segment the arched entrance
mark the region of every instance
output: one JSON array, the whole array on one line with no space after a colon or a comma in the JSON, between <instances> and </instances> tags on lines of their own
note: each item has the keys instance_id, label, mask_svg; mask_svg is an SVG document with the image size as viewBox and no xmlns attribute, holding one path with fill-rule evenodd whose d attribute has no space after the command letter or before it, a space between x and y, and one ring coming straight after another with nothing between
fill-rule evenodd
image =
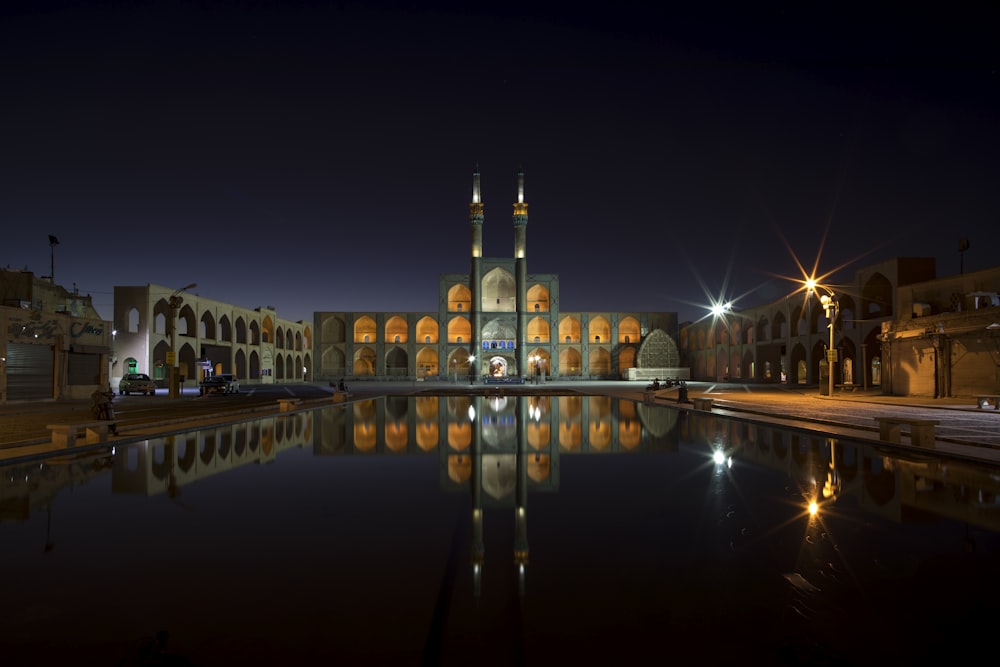
<instances>
[{"instance_id":1,"label":"arched entrance","mask_svg":"<svg viewBox=\"0 0 1000 667\"><path fill-rule=\"evenodd\" d=\"M490 378L504 378L508 377L508 360L504 357L500 355L494 355L489 358L488 363L488 374Z\"/></svg>"}]
</instances>

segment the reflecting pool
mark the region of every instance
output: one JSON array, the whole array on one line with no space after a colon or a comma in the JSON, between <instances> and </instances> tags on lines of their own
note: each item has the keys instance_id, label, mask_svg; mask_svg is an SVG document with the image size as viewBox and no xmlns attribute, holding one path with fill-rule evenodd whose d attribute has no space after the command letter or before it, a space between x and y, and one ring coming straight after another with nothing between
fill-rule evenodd
<instances>
[{"instance_id":1,"label":"reflecting pool","mask_svg":"<svg viewBox=\"0 0 1000 667\"><path fill-rule=\"evenodd\" d=\"M4 467L0 484L0 566L4 573L0 652L5 664L375 664L484 665L648 662L682 664L885 664L952 662L991 649L1000 591L1000 469L736 421L721 416L603 396L508 396L395 397L346 403L133 443L76 457L61 457Z\"/></svg>"}]
</instances>

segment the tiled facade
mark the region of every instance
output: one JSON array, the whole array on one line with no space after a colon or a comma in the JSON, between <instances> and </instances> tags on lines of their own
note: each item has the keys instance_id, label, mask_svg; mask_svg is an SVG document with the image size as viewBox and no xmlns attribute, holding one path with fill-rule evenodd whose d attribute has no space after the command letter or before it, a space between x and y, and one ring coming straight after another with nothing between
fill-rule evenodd
<instances>
[{"instance_id":1,"label":"tiled facade","mask_svg":"<svg viewBox=\"0 0 1000 667\"><path fill-rule=\"evenodd\" d=\"M518 174L513 220L514 246L513 257L490 258L483 255L484 205L480 198L478 171L474 175L469 220L472 236L470 273L441 275L438 286L439 310L430 312L318 312L314 315L316 378L366 377L404 379L446 378L476 380L541 377L592 379L623 378L631 368L679 369L676 312L564 312L559 309L560 285L557 275L528 273L526 257L527 204L524 199L524 172Z\"/></svg>"}]
</instances>

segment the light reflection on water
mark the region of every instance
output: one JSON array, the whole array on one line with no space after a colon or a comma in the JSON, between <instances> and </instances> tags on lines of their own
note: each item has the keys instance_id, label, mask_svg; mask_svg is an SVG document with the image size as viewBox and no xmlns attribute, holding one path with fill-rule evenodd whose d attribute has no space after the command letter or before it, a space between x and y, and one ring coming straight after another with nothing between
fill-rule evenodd
<instances>
[{"instance_id":1,"label":"light reflection on water","mask_svg":"<svg viewBox=\"0 0 1000 667\"><path fill-rule=\"evenodd\" d=\"M229 664L253 661L423 664L519 664L610 661L653 654L714 664L749 658L773 664L864 664L947 655L951 661L985 646L973 625L996 616L1000 473L992 466L935 458L899 458L890 450L731 420L719 416L598 396L424 396L368 400L160 438L78 458L58 458L3 469L0 565L7 574L0 646L4 659L139 664L143 651L173 654L181 664Z\"/></svg>"}]
</instances>

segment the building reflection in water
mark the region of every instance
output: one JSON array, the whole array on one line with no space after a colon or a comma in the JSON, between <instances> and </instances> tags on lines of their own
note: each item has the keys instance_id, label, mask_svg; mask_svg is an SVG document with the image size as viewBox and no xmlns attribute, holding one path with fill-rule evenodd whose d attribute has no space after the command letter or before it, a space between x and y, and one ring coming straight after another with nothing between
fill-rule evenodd
<instances>
[{"instance_id":1,"label":"building reflection in water","mask_svg":"<svg viewBox=\"0 0 1000 667\"><path fill-rule=\"evenodd\" d=\"M444 493L468 493L471 500L471 564L474 594L480 595L486 558L484 514L487 510L509 510L514 552L496 561L514 565L520 594L524 595L529 564L529 496L559 491L561 457L676 452L679 447L704 447L707 463L714 459L719 485L736 465L750 463L783 472L797 485L805 508L811 500L820 518L845 496L863 510L900 524L937 516L967 525L963 548L973 549L976 529L1000 532L1000 476L994 466L927 456L913 457L891 449L727 419L721 416L603 396L506 396L498 394L475 396L412 396L365 400L173 435L70 458L60 457L4 467L0 490L0 520L21 522L36 512L47 512L44 552L54 550L53 525L59 525L54 500L60 492L111 470L113 494L165 495L180 501L185 486L249 464L268 464L289 448L311 448L315 456L438 456L439 486ZM728 491L719 486L720 503Z\"/></svg>"},{"instance_id":2,"label":"building reflection in water","mask_svg":"<svg viewBox=\"0 0 1000 667\"><path fill-rule=\"evenodd\" d=\"M8 572L4 651L9 663L138 664L121 658L149 634L169 630L187 664L313 663L462 664L488 647L490 664L617 662L643 654L678 663L886 664L965 660L971 645L989 651L988 638L974 628L993 616L1000 537L1000 468L748 423L708 413L603 396L493 396L394 397L287 413L75 455L5 466L0 473L0 561Z\"/></svg>"}]
</instances>

